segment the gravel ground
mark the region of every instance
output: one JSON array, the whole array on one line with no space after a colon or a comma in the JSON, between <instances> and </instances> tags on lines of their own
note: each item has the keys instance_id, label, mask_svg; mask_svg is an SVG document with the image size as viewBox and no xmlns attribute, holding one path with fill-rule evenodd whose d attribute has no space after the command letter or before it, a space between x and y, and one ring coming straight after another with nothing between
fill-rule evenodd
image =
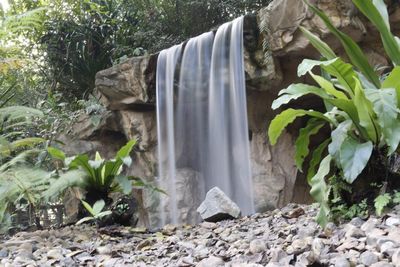
<instances>
[{"instance_id":1,"label":"gravel ground","mask_svg":"<svg viewBox=\"0 0 400 267\"><path fill-rule=\"evenodd\" d=\"M358 266L389 267L393 266L400 267L400 207L397 207L381 218L371 217L366 220L354 218L351 222L337 226L331 223L323 230L313 221L317 210L312 206L291 204L282 209L233 220L228 220L215 223L204 222L198 225L166 226L158 232L151 233L144 229L117 226L98 229L92 225L70 226L59 229L30 232L21 232L9 239L0 241L0 266L199 266L203 267L226 266L245 266L249 267L264 266L272 267L295 266L326 266L349 267Z\"/></svg>"}]
</instances>

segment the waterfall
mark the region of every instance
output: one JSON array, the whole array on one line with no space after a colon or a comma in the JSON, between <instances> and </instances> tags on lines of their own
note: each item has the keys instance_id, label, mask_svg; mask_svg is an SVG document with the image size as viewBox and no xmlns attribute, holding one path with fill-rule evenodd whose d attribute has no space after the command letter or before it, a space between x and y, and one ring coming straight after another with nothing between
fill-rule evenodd
<instances>
[{"instance_id":1,"label":"waterfall","mask_svg":"<svg viewBox=\"0 0 400 267\"><path fill-rule=\"evenodd\" d=\"M253 194L250 158L243 53L243 16L221 26L216 33L208 32L189 40L186 45L175 46L160 52L157 64L157 118L158 134L159 186L168 192L168 196L162 196L160 205L161 223L193 223L198 221L195 211L208 190L215 186L221 188L241 209L243 214L249 214L254 212Z\"/></svg>"}]
</instances>

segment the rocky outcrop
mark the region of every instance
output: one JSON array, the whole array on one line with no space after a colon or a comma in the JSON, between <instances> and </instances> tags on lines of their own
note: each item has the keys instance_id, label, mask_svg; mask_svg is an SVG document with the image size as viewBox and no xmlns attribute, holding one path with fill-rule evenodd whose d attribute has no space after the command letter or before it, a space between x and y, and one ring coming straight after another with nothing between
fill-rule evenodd
<instances>
[{"instance_id":1,"label":"rocky outcrop","mask_svg":"<svg viewBox=\"0 0 400 267\"><path fill-rule=\"evenodd\" d=\"M308 202L308 187L303 174L297 172L293 159L294 143L301 121L292 126L279 140L277 145L272 147L268 142L266 131L269 123L276 113L270 109L271 103L281 89L294 82L304 81L308 78L297 78L297 66L305 57L318 58L318 55L298 28L302 25L329 42L339 55L343 53L339 43L333 38L320 19L315 16L301 0L275 0L269 6L262 9L255 16L246 16L244 30L246 84L248 99L248 111L252 167L257 211L261 211L281 206L293 200L300 202ZM130 173L144 178L150 181L155 181L157 173L156 148L157 143L155 107L155 77L157 54L148 56L132 58L107 70L100 71L96 77L96 88L103 103L108 110L103 119L104 123L89 132L85 127L74 126L81 129L75 142L68 147L73 152L87 150L108 150L104 153L110 153L116 150L119 145L129 139L138 139L138 145L133 152L134 163ZM387 65L387 60L382 56L379 33L356 12L350 0L329 1L323 0L311 1L327 13L337 27L350 34L365 50L371 62ZM152 193L146 193L142 204L147 211L144 222L155 221L158 202ZM322 106L320 102L308 98L292 103L295 107L318 108ZM400 10L394 5L390 10L394 30L399 30ZM188 196L178 196L182 201L182 210L191 215L190 203L196 203L194 199L186 201ZM191 192L192 184L182 183L182 192Z\"/></svg>"}]
</instances>

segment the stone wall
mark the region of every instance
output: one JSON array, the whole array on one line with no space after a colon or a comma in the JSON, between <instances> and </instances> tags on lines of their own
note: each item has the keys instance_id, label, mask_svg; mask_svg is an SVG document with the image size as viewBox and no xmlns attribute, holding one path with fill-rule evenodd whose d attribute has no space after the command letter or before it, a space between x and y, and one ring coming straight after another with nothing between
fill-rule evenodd
<instances>
[{"instance_id":1,"label":"stone wall","mask_svg":"<svg viewBox=\"0 0 400 267\"><path fill-rule=\"evenodd\" d=\"M305 57L318 58L318 54L301 33L299 26L305 27L331 44L338 54L343 54L338 41L333 38L319 18L314 15L301 0L275 0L269 6L262 9L254 16L245 17L244 33L246 82L248 101L248 111L251 145L251 156L253 175L256 191L256 206L258 211L279 207L291 201L302 202L309 202L308 188L303 174L297 172L294 162L294 142L299 128L305 122L299 121L283 134L276 146L269 145L266 133L269 123L276 113L270 107L279 90L294 82L312 82L304 78L299 79L296 75L297 66ZM92 152L96 150L106 150L107 154L116 151L123 142L133 138L139 141L133 153L134 163L129 172L153 182L157 168L156 154L157 142L155 106L155 73L158 54L148 56L131 58L123 63L97 73L96 80L96 90L108 111L101 124L87 133L87 120L83 119L75 128L75 141L69 141L70 152ZM373 64L387 65L387 60L382 56L379 35L355 10L350 0L329 1L325 0L311 1L327 13L336 26L349 34L362 45ZM141 201L148 213L143 213L143 222L148 222L149 218L155 215L155 208L158 204L154 197L148 196ZM310 97L291 104L295 107L320 108L322 104ZM399 25L400 12L396 5L391 6L391 25ZM82 125L86 126L79 130ZM83 140L85 145L81 146Z\"/></svg>"}]
</instances>

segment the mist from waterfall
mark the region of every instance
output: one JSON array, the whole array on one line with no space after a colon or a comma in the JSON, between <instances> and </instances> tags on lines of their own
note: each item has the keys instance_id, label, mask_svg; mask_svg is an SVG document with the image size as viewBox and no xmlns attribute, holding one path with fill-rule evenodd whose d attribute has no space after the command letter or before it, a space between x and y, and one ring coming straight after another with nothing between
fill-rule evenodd
<instances>
[{"instance_id":1,"label":"mist from waterfall","mask_svg":"<svg viewBox=\"0 0 400 267\"><path fill-rule=\"evenodd\" d=\"M186 45L178 45L160 52L157 64L157 116L158 136L159 186L167 192L169 196L162 196L160 205L161 225L168 223L195 223L199 218L188 214L194 214L200 201L204 199L206 191L217 185L241 208L242 214L254 213L254 207L249 145L243 53L243 16L221 26L216 33L208 32L189 40ZM184 197L178 200L179 195ZM183 206L187 210L181 210Z\"/></svg>"}]
</instances>

